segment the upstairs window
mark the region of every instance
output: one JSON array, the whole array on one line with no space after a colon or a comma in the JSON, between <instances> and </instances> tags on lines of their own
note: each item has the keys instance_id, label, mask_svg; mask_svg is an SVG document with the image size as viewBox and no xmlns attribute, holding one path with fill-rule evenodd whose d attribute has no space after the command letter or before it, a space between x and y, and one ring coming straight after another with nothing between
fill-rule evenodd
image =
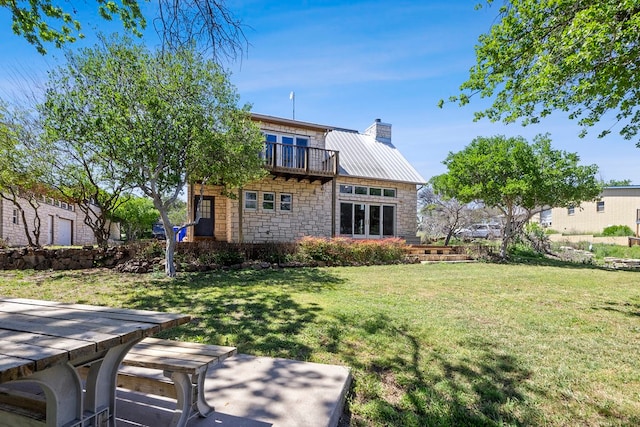
<instances>
[{"instance_id":1,"label":"upstairs window","mask_svg":"<svg viewBox=\"0 0 640 427\"><path fill-rule=\"evenodd\" d=\"M13 209L12 223L17 225L20 223L19 218L20 218L19 211L18 209Z\"/></svg>"},{"instance_id":2,"label":"upstairs window","mask_svg":"<svg viewBox=\"0 0 640 427\"><path fill-rule=\"evenodd\" d=\"M290 135L283 135L272 133L265 133L266 149L265 155L267 164L274 166L293 168L306 168L306 150L309 145L310 138L306 136Z\"/></svg>"},{"instance_id":3,"label":"upstairs window","mask_svg":"<svg viewBox=\"0 0 640 427\"><path fill-rule=\"evenodd\" d=\"M603 201L597 201L596 207L596 211L599 212L604 212L605 210L605 202Z\"/></svg>"}]
</instances>

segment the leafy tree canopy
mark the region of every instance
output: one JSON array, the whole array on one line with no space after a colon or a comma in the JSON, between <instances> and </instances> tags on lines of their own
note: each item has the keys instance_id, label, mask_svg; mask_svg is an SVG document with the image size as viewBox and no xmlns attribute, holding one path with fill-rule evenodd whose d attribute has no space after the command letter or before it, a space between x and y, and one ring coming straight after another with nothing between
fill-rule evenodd
<instances>
[{"instance_id":1,"label":"leafy tree canopy","mask_svg":"<svg viewBox=\"0 0 640 427\"><path fill-rule=\"evenodd\" d=\"M21 221L29 246L40 246L41 221L39 212L39 208L43 197L54 197L55 190L46 184L51 169L49 151L40 146L40 134L37 119L29 112L15 107L11 107L0 101L0 197L10 202L20 211ZM25 213L27 206L31 208L34 214L31 221L27 221Z\"/></svg>"},{"instance_id":2,"label":"leafy tree canopy","mask_svg":"<svg viewBox=\"0 0 640 427\"><path fill-rule=\"evenodd\" d=\"M225 5L225 0L157 0L157 15L153 20L154 27L161 39L164 49L173 50L196 43L202 46L203 51L210 52L215 61L225 58L234 59L247 47L241 22L237 20ZM15 34L23 37L42 54L47 53L43 43L52 43L58 48L84 37L81 21L77 20L78 12L70 1L58 0L0 0L0 8L8 8L12 15L12 29ZM118 18L127 31L139 36L146 26L146 20L142 13L140 5L149 1L135 0L89 0L88 3L95 1L98 15L108 21Z\"/></svg>"},{"instance_id":3,"label":"leafy tree canopy","mask_svg":"<svg viewBox=\"0 0 640 427\"><path fill-rule=\"evenodd\" d=\"M582 126L581 137L608 112L612 112L621 126L620 133L626 139L636 139L636 145L640 146L637 136L640 129L640 35L640 4L635 0L510 0L500 7L498 20L487 33L480 36L476 49L477 64L471 68L469 79L461 85L461 94L449 99L464 106L475 95L494 98L493 103L488 109L476 113L476 120L482 118L508 123L521 120L524 125L537 122L555 111L565 112ZM600 137L610 133L613 126L607 126L599 133Z\"/></svg>"},{"instance_id":4,"label":"leafy tree canopy","mask_svg":"<svg viewBox=\"0 0 640 427\"><path fill-rule=\"evenodd\" d=\"M91 48L68 54L67 65L51 72L46 92L46 102L41 108L49 138L62 144L72 145L95 155L101 168L101 179L107 182L127 183L152 200L161 217L167 236L167 275L176 275L172 257L175 241L169 212L187 183L218 184L232 190L266 173L260 155L263 145L263 136L250 118L248 105L240 109L237 104L239 96L226 75L212 60L206 60L192 48L180 48L170 52L152 51L128 41L115 38Z\"/></svg>"},{"instance_id":5,"label":"leafy tree canopy","mask_svg":"<svg viewBox=\"0 0 640 427\"><path fill-rule=\"evenodd\" d=\"M436 192L449 197L454 197L463 203L482 201L486 206L498 209L503 215L504 229L501 255L506 256L507 245L533 215L543 208L579 205L581 201L592 200L600 194L601 188L596 178L597 165L580 166L578 154L552 149L549 137L545 135L538 135L530 145L523 137L508 137L500 136L475 138L464 150L457 153L450 153L443 163L447 166L449 172L432 178L431 182Z\"/></svg>"},{"instance_id":6,"label":"leafy tree canopy","mask_svg":"<svg viewBox=\"0 0 640 427\"><path fill-rule=\"evenodd\" d=\"M12 15L12 30L17 36L22 36L42 54L47 53L42 42L52 42L58 49L68 42L74 42L79 38L84 38L81 23L75 19L77 11L70 2L64 1L40 0L0 0L0 7L8 8ZM109 21L116 17L122 21L124 28L140 36L140 30L145 28L146 23L137 0L95 0L98 14L104 19Z\"/></svg>"},{"instance_id":7,"label":"leafy tree canopy","mask_svg":"<svg viewBox=\"0 0 640 427\"><path fill-rule=\"evenodd\" d=\"M155 208L152 200L145 197L139 197L132 195L127 195L126 200L118 206L114 213L115 218L120 222L121 228L125 233L127 241L133 241L151 232L153 224L157 222L160 216L159 212Z\"/></svg>"}]
</instances>

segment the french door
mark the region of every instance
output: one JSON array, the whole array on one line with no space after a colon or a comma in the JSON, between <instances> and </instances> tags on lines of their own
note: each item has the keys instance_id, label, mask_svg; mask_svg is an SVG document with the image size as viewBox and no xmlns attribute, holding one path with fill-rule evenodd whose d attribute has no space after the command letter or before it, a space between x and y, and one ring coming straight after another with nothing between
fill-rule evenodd
<instances>
[{"instance_id":1,"label":"french door","mask_svg":"<svg viewBox=\"0 0 640 427\"><path fill-rule=\"evenodd\" d=\"M391 205L386 205L359 203L342 202L340 205L340 234L351 236L357 238L372 238L391 237L395 236L395 206Z\"/></svg>"}]
</instances>

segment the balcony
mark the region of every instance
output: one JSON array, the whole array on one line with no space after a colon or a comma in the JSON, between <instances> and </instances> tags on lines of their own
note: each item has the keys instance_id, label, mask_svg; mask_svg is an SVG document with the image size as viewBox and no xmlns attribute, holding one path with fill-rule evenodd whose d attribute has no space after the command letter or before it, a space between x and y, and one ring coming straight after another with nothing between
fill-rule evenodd
<instances>
[{"instance_id":1,"label":"balcony","mask_svg":"<svg viewBox=\"0 0 640 427\"><path fill-rule=\"evenodd\" d=\"M265 142L265 148L262 154L267 170L275 177L283 177L287 179L318 181L325 183L332 180L337 173L339 164L339 151L322 149L313 147L304 147L277 143Z\"/></svg>"}]
</instances>

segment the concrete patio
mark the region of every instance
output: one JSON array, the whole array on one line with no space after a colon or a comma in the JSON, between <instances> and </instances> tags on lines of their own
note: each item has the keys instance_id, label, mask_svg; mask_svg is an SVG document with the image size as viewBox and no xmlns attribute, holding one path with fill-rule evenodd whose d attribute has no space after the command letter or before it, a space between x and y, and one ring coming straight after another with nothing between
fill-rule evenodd
<instances>
[{"instance_id":1,"label":"concrete patio","mask_svg":"<svg viewBox=\"0 0 640 427\"><path fill-rule=\"evenodd\" d=\"M265 427L269 426L286 427L337 427L343 409L345 398L351 382L350 370L342 366L321 364L274 358L236 355L210 371L205 382L205 393L210 404L215 407L216 412L206 418L193 417L188 423L188 427ZM154 427L167 426L172 418L175 401L161 397L119 390L117 408L118 426Z\"/></svg>"}]
</instances>

